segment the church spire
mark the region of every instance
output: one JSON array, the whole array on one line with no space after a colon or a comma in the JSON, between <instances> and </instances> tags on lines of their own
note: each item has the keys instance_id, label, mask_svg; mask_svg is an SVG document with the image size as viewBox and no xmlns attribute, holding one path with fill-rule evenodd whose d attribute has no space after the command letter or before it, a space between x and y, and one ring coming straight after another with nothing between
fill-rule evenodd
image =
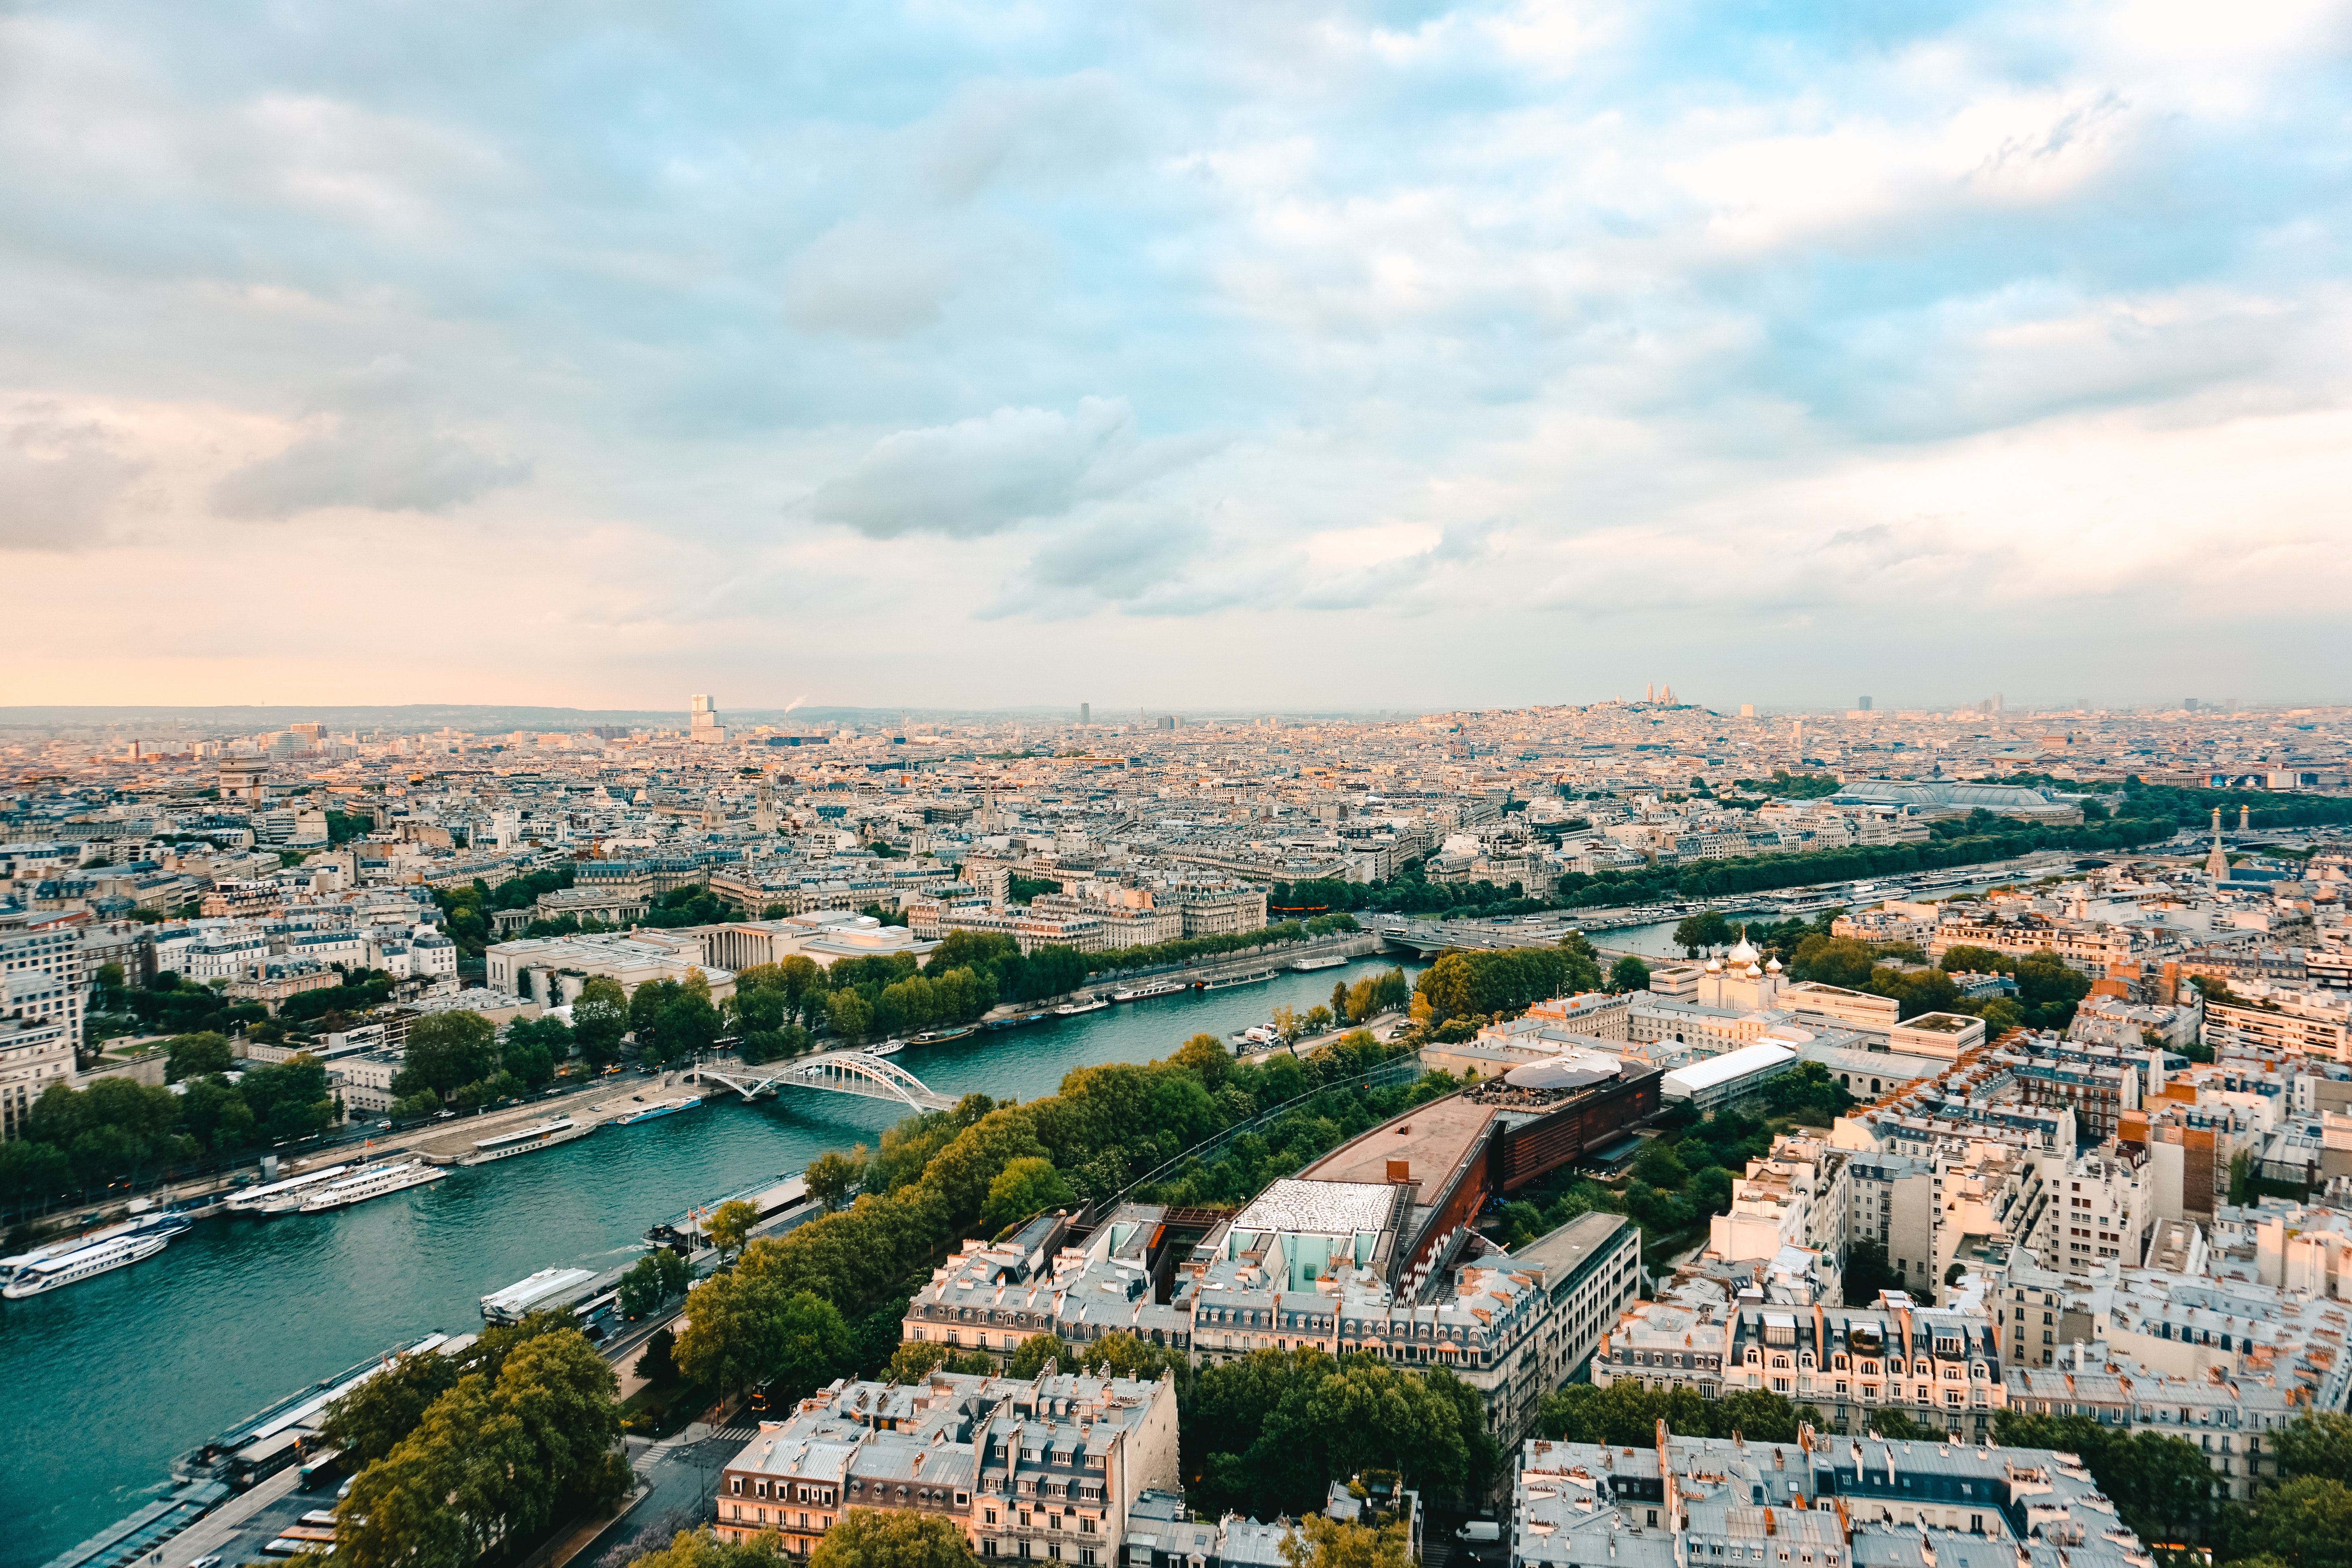
<instances>
[{"instance_id":1,"label":"church spire","mask_svg":"<svg viewBox=\"0 0 2352 1568\"><path fill-rule=\"evenodd\" d=\"M2212 848L2206 862L2205 870L2208 876L2217 882L2227 879L2230 868L2222 845L2222 833L2220 805L2212 808L2211 829L2213 839Z\"/></svg>"}]
</instances>

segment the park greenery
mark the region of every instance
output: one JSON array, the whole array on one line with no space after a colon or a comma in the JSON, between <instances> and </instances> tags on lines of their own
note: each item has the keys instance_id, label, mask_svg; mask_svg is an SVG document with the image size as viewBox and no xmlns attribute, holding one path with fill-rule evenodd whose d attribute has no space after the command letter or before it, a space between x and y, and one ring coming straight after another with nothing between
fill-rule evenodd
<instances>
[{"instance_id":1,"label":"park greenery","mask_svg":"<svg viewBox=\"0 0 2352 1568\"><path fill-rule=\"evenodd\" d=\"M686 1293L692 1276L691 1268L682 1257L666 1247L648 1252L621 1276L617 1288L617 1307L625 1320L639 1320L668 1300Z\"/></svg>"},{"instance_id":2,"label":"park greenery","mask_svg":"<svg viewBox=\"0 0 2352 1568\"><path fill-rule=\"evenodd\" d=\"M1546 907L1541 900L1528 900L1518 883L1499 888L1486 880L1465 883L1430 883L1422 858L1405 861L1393 878L1361 883L1328 879L1272 883L1268 896L1269 912L1296 917L1369 911L1453 918L1528 912Z\"/></svg>"},{"instance_id":3,"label":"park greenery","mask_svg":"<svg viewBox=\"0 0 2352 1568\"><path fill-rule=\"evenodd\" d=\"M329 1089L325 1068L304 1053L278 1065L247 1064L233 1082L231 1044L219 1034L202 1032L174 1038L166 1047L166 1073L182 1091L142 1084L128 1077L101 1077L81 1090L55 1081L30 1105L21 1136L0 1145L0 1203L20 1218L46 1209L61 1194L83 1197L118 1183L136 1186L181 1167L322 1132L341 1120L341 1108Z\"/></svg>"},{"instance_id":4,"label":"park greenery","mask_svg":"<svg viewBox=\"0 0 2352 1568\"><path fill-rule=\"evenodd\" d=\"M1446 1369L1401 1369L1370 1353L1331 1354L1319 1349L1261 1350L1194 1373L1180 1401L1180 1436L1190 1505L1213 1514L1231 1510L1266 1519L1318 1512L1332 1479L1373 1468L1391 1469L1429 1499L1465 1501L1483 1495L1504 1458L1487 1427L1483 1397Z\"/></svg>"},{"instance_id":5,"label":"park greenery","mask_svg":"<svg viewBox=\"0 0 2352 1568\"><path fill-rule=\"evenodd\" d=\"M501 1041L497 1027L479 1014L459 1009L425 1015L411 1022L401 1071L392 1080L394 1120L406 1120L433 1114L446 1106L467 1109L520 1096L552 1082L558 1065L571 1054L570 1030L558 1019L517 1020Z\"/></svg>"},{"instance_id":6,"label":"park greenery","mask_svg":"<svg viewBox=\"0 0 2352 1568\"><path fill-rule=\"evenodd\" d=\"M853 1042L973 1023L998 1005L1033 1003L1077 990L1092 977L1123 969L1161 966L1306 939L1307 928L1296 924L1090 954L1059 944L1043 944L1024 955L1014 938L998 933L950 930L922 963L904 954L841 959L824 968L799 955L740 972L735 995L720 1005L715 1034L734 1037L745 1059L761 1062L805 1051L815 1035L828 1032ZM656 1059L667 1059L702 1046L702 1023L681 1021L669 1038L656 1033ZM642 986L631 1004L634 1011L647 990Z\"/></svg>"},{"instance_id":7,"label":"park greenery","mask_svg":"<svg viewBox=\"0 0 2352 1568\"><path fill-rule=\"evenodd\" d=\"M125 1035L180 1035L201 1032L231 1033L269 1017L267 1009L258 1002L232 1002L217 988L185 981L177 973L166 970L143 987L130 987L121 966L109 962L98 970L87 1016L86 1037L93 1045Z\"/></svg>"},{"instance_id":8,"label":"park greenery","mask_svg":"<svg viewBox=\"0 0 2352 1568\"><path fill-rule=\"evenodd\" d=\"M1211 1138L1245 1122L1255 1123L1215 1150L1172 1165L1147 1193L1157 1202L1236 1202L1417 1100L1454 1087L1444 1076L1384 1089L1360 1087L1364 1069L1395 1054L1359 1033L1299 1058L1281 1054L1262 1064L1236 1062L1216 1038L1200 1036L1170 1058L1149 1064L1107 1064L1072 1071L1055 1095L1024 1105L969 1095L955 1110L911 1116L886 1131L876 1147L860 1146L823 1158L823 1196L841 1206L780 1237L751 1239L730 1272L696 1290L692 1327L678 1339L677 1363L687 1377L714 1389L772 1384L795 1395L847 1372L874 1375L897 1353L905 1305L943 1250L961 1236L991 1235L1040 1209L1111 1196Z\"/></svg>"},{"instance_id":9,"label":"park greenery","mask_svg":"<svg viewBox=\"0 0 2352 1568\"><path fill-rule=\"evenodd\" d=\"M625 1494L632 1481L617 1444L621 1429L615 1374L564 1313L542 1313L513 1327L489 1329L456 1355L430 1352L404 1357L328 1408L324 1435L348 1456L356 1475L349 1497L336 1507L336 1560L367 1568L467 1568L508 1542L528 1542Z\"/></svg>"},{"instance_id":10,"label":"park greenery","mask_svg":"<svg viewBox=\"0 0 2352 1568\"><path fill-rule=\"evenodd\" d=\"M1929 841L1693 861L1626 869L1569 873L1559 881L1560 899L1570 907L1618 907L1705 899L2002 861L2042 848L2099 853L2135 848L2171 837L2177 827L2171 820L2133 817L2076 826L1998 817L1980 809L1965 817L1931 823Z\"/></svg>"},{"instance_id":11,"label":"park greenery","mask_svg":"<svg viewBox=\"0 0 2352 1568\"><path fill-rule=\"evenodd\" d=\"M630 1568L979 1568L962 1528L951 1518L896 1510L851 1509L806 1559L786 1555L778 1533L766 1531L747 1542L721 1542L710 1528L678 1532L667 1547L638 1557Z\"/></svg>"}]
</instances>

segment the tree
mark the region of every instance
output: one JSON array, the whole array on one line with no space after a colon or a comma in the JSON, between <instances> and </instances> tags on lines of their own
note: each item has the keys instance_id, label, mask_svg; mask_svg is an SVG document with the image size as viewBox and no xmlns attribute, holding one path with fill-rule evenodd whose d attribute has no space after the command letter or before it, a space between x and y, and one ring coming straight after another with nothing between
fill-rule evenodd
<instances>
[{"instance_id":1,"label":"tree","mask_svg":"<svg viewBox=\"0 0 2352 1568\"><path fill-rule=\"evenodd\" d=\"M749 1203L740 1199L732 1199L721 1204L704 1221L705 1234L722 1255L730 1255L741 1250L751 1226L758 1221L758 1211Z\"/></svg>"},{"instance_id":2,"label":"tree","mask_svg":"<svg viewBox=\"0 0 2352 1568\"><path fill-rule=\"evenodd\" d=\"M1076 1195L1051 1161L1038 1156L1011 1160L991 1183L981 1218L983 1226L992 1229L1002 1228L1046 1209L1076 1204Z\"/></svg>"},{"instance_id":3,"label":"tree","mask_svg":"<svg viewBox=\"0 0 2352 1568\"><path fill-rule=\"evenodd\" d=\"M589 978L572 1006L572 1044L591 1067L599 1069L617 1059L623 1035L627 1031L628 1002L619 983L605 976Z\"/></svg>"},{"instance_id":4,"label":"tree","mask_svg":"<svg viewBox=\"0 0 2352 1568\"><path fill-rule=\"evenodd\" d=\"M1024 1339L1008 1360L1007 1375L1017 1380L1034 1379L1048 1362L1064 1362L1068 1360L1066 1347L1053 1334L1039 1333Z\"/></svg>"},{"instance_id":5,"label":"tree","mask_svg":"<svg viewBox=\"0 0 2352 1568\"><path fill-rule=\"evenodd\" d=\"M961 1527L951 1518L898 1510L851 1509L826 1533L808 1560L808 1568L972 1568L977 1563Z\"/></svg>"},{"instance_id":6,"label":"tree","mask_svg":"<svg viewBox=\"0 0 2352 1568\"><path fill-rule=\"evenodd\" d=\"M452 1010L427 1015L411 1023L402 1068L391 1086L395 1094L405 1096L428 1089L446 1097L464 1085L484 1079L495 1068L496 1026L477 1012Z\"/></svg>"},{"instance_id":7,"label":"tree","mask_svg":"<svg viewBox=\"0 0 2352 1568\"><path fill-rule=\"evenodd\" d=\"M2334 1477L2303 1476L2265 1491L2257 1500L2242 1531L2246 1545L2293 1568L2344 1568L2352 1563L2352 1491Z\"/></svg>"},{"instance_id":8,"label":"tree","mask_svg":"<svg viewBox=\"0 0 2352 1568\"><path fill-rule=\"evenodd\" d=\"M647 1339L643 1352L634 1365L634 1373L650 1384L666 1384L674 1382L678 1374L675 1358L676 1336L672 1330L666 1326L656 1329Z\"/></svg>"},{"instance_id":9,"label":"tree","mask_svg":"<svg viewBox=\"0 0 2352 1568\"><path fill-rule=\"evenodd\" d=\"M1869 1306L1874 1304L1882 1291L1902 1289L1902 1277L1891 1270L1885 1244L1874 1238L1857 1240L1852 1244L1843 1276L1844 1300L1847 1306Z\"/></svg>"},{"instance_id":10,"label":"tree","mask_svg":"<svg viewBox=\"0 0 2352 1568\"><path fill-rule=\"evenodd\" d=\"M2305 1476L2333 1477L2340 1479L2352 1475L2352 1417L2337 1411L2305 1409L2274 1439L2280 1476L2285 1479Z\"/></svg>"},{"instance_id":11,"label":"tree","mask_svg":"<svg viewBox=\"0 0 2352 1568\"><path fill-rule=\"evenodd\" d=\"M960 1352L937 1342L913 1341L899 1343L886 1367L887 1381L906 1385L924 1380L934 1371L942 1368L952 1373L984 1375L996 1372L994 1360L982 1352Z\"/></svg>"},{"instance_id":12,"label":"tree","mask_svg":"<svg viewBox=\"0 0 2352 1568\"><path fill-rule=\"evenodd\" d=\"M1337 1521L1320 1514L1308 1514L1283 1537L1279 1549L1286 1568L1413 1568L1406 1526L1402 1520L1379 1529Z\"/></svg>"},{"instance_id":13,"label":"tree","mask_svg":"<svg viewBox=\"0 0 2352 1568\"><path fill-rule=\"evenodd\" d=\"M1213 1091L1223 1085L1232 1071L1233 1058L1223 1042L1215 1036L1204 1033L1192 1036L1171 1058L1171 1065L1193 1075Z\"/></svg>"},{"instance_id":14,"label":"tree","mask_svg":"<svg viewBox=\"0 0 2352 1568\"><path fill-rule=\"evenodd\" d=\"M177 1036L167 1043L166 1079L171 1082L235 1070L235 1057L228 1038L215 1032L206 1031Z\"/></svg>"},{"instance_id":15,"label":"tree","mask_svg":"<svg viewBox=\"0 0 2352 1568\"><path fill-rule=\"evenodd\" d=\"M1638 956L1628 954L1617 959L1609 971L1608 990L1618 994L1646 991L1649 987L1651 972L1648 965Z\"/></svg>"},{"instance_id":16,"label":"tree","mask_svg":"<svg viewBox=\"0 0 2352 1568\"><path fill-rule=\"evenodd\" d=\"M838 1208L851 1191L862 1182L865 1174L864 1163L835 1152L827 1152L806 1166L803 1176L809 1193L819 1199L828 1211Z\"/></svg>"},{"instance_id":17,"label":"tree","mask_svg":"<svg viewBox=\"0 0 2352 1568\"><path fill-rule=\"evenodd\" d=\"M1684 950L1686 957L1695 958L1706 948L1729 945L1732 941L1732 931L1725 916L1719 911L1711 910L1685 918L1677 924L1671 940Z\"/></svg>"},{"instance_id":18,"label":"tree","mask_svg":"<svg viewBox=\"0 0 2352 1568\"><path fill-rule=\"evenodd\" d=\"M501 1540L530 1537L560 1518L610 1502L631 1485L629 1468L616 1452L619 1415L614 1373L575 1329L561 1328L499 1343L495 1373L478 1361L433 1400L412 1429L357 1476L350 1497L337 1508L337 1558L370 1568L465 1568Z\"/></svg>"},{"instance_id":19,"label":"tree","mask_svg":"<svg viewBox=\"0 0 2352 1568\"><path fill-rule=\"evenodd\" d=\"M572 1030L559 1018L549 1016L534 1019L519 1019L509 1025L500 1049L500 1067L530 1088L542 1088L553 1079L555 1066L570 1058L574 1046Z\"/></svg>"},{"instance_id":20,"label":"tree","mask_svg":"<svg viewBox=\"0 0 2352 1568\"><path fill-rule=\"evenodd\" d=\"M783 1554L780 1534L772 1530L762 1532L748 1542L720 1542L709 1527L676 1533L669 1546L638 1556L628 1568L784 1568L793 1561Z\"/></svg>"},{"instance_id":21,"label":"tree","mask_svg":"<svg viewBox=\"0 0 2352 1568\"><path fill-rule=\"evenodd\" d=\"M1989 973L2004 972L2011 963L2007 956L1996 950L1970 944L1958 944L1948 949L1939 961L1939 967L1948 973Z\"/></svg>"},{"instance_id":22,"label":"tree","mask_svg":"<svg viewBox=\"0 0 2352 1568\"><path fill-rule=\"evenodd\" d=\"M851 1041L862 1039L873 1026L872 1006L856 991L847 989L831 993L825 999L825 1016L833 1032Z\"/></svg>"},{"instance_id":23,"label":"tree","mask_svg":"<svg viewBox=\"0 0 2352 1568\"><path fill-rule=\"evenodd\" d=\"M622 1276L618 1283L619 1307L625 1318L634 1319L645 1316L670 1298L685 1292L692 1275L686 1261L666 1247L648 1253Z\"/></svg>"}]
</instances>

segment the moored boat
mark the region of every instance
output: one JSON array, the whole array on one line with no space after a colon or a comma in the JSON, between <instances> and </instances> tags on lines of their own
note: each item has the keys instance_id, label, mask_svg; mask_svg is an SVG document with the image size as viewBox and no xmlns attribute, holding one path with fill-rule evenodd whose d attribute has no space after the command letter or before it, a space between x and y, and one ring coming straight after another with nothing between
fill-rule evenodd
<instances>
[{"instance_id":1,"label":"moored boat","mask_svg":"<svg viewBox=\"0 0 2352 1568\"><path fill-rule=\"evenodd\" d=\"M299 1206L299 1213L326 1213L446 1178L447 1172L415 1160L381 1164L314 1190Z\"/></svg>"},{"instance_id":2,"label":"moored boat","mask_svg":"<svg viewBox=\"0 0 2352 1568\"><path fill-rule=\"evenodd\" d=\"M172 1240L172 1233L150 1231L128 1235L119 1234L90 1246L81 1247L19 1268L0 1290L0 1297L17 1300L58 1289L140 1261L163 1250Z\"/></svg>"},{"instance_id":3,"label":"moored boat","mask_svg":"<svg viewBox=\"0 0 2352 1568\"><path fill-rule=\"evenodd\" d=\"M703 1102L698 1097L681 1096L646 1104L642 1109L631 1110L614 1118L613 1124L616 1126L628 1126L683 1111L699 1108Z\"/></svg>"},{"instance_id":4,"label":"moored boat","mask_svg":"<svg viewBox=\"0 0 2352 1568\"><path fill-rule=\"evenodd\" d=\"M558 1116L520 1130L475 1142L472 1152L457 1159L457 1164L471 1167L573 1141L587 1135L603 1123L593 1121L580 1122L568 1116Z\"/></svg>"}]
</instances>

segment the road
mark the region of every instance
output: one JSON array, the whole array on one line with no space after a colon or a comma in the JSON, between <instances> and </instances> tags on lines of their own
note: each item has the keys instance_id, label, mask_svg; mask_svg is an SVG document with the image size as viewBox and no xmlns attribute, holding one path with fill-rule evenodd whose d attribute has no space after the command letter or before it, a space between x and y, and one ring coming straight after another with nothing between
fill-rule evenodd
<instances>
[{"instance_id":1,"label":"road","mask_svg":"<svg viewBox=\"0 0 2352 1568\"><path fill-rule=\"evenodd\" d=\"M580 1568L620 1568L647 1552L667 1545L678 1531L693 1529L710 1519L715 1489L724 1467L757 1433L757 1426L740 1425L719 1430L700 1423L691 1425L675 1437L639 1450L632 1442L631 1462L647 1489L644 1499L629 1512L614 1521L570 1560Z\"/></svg>"}]
</instances>

